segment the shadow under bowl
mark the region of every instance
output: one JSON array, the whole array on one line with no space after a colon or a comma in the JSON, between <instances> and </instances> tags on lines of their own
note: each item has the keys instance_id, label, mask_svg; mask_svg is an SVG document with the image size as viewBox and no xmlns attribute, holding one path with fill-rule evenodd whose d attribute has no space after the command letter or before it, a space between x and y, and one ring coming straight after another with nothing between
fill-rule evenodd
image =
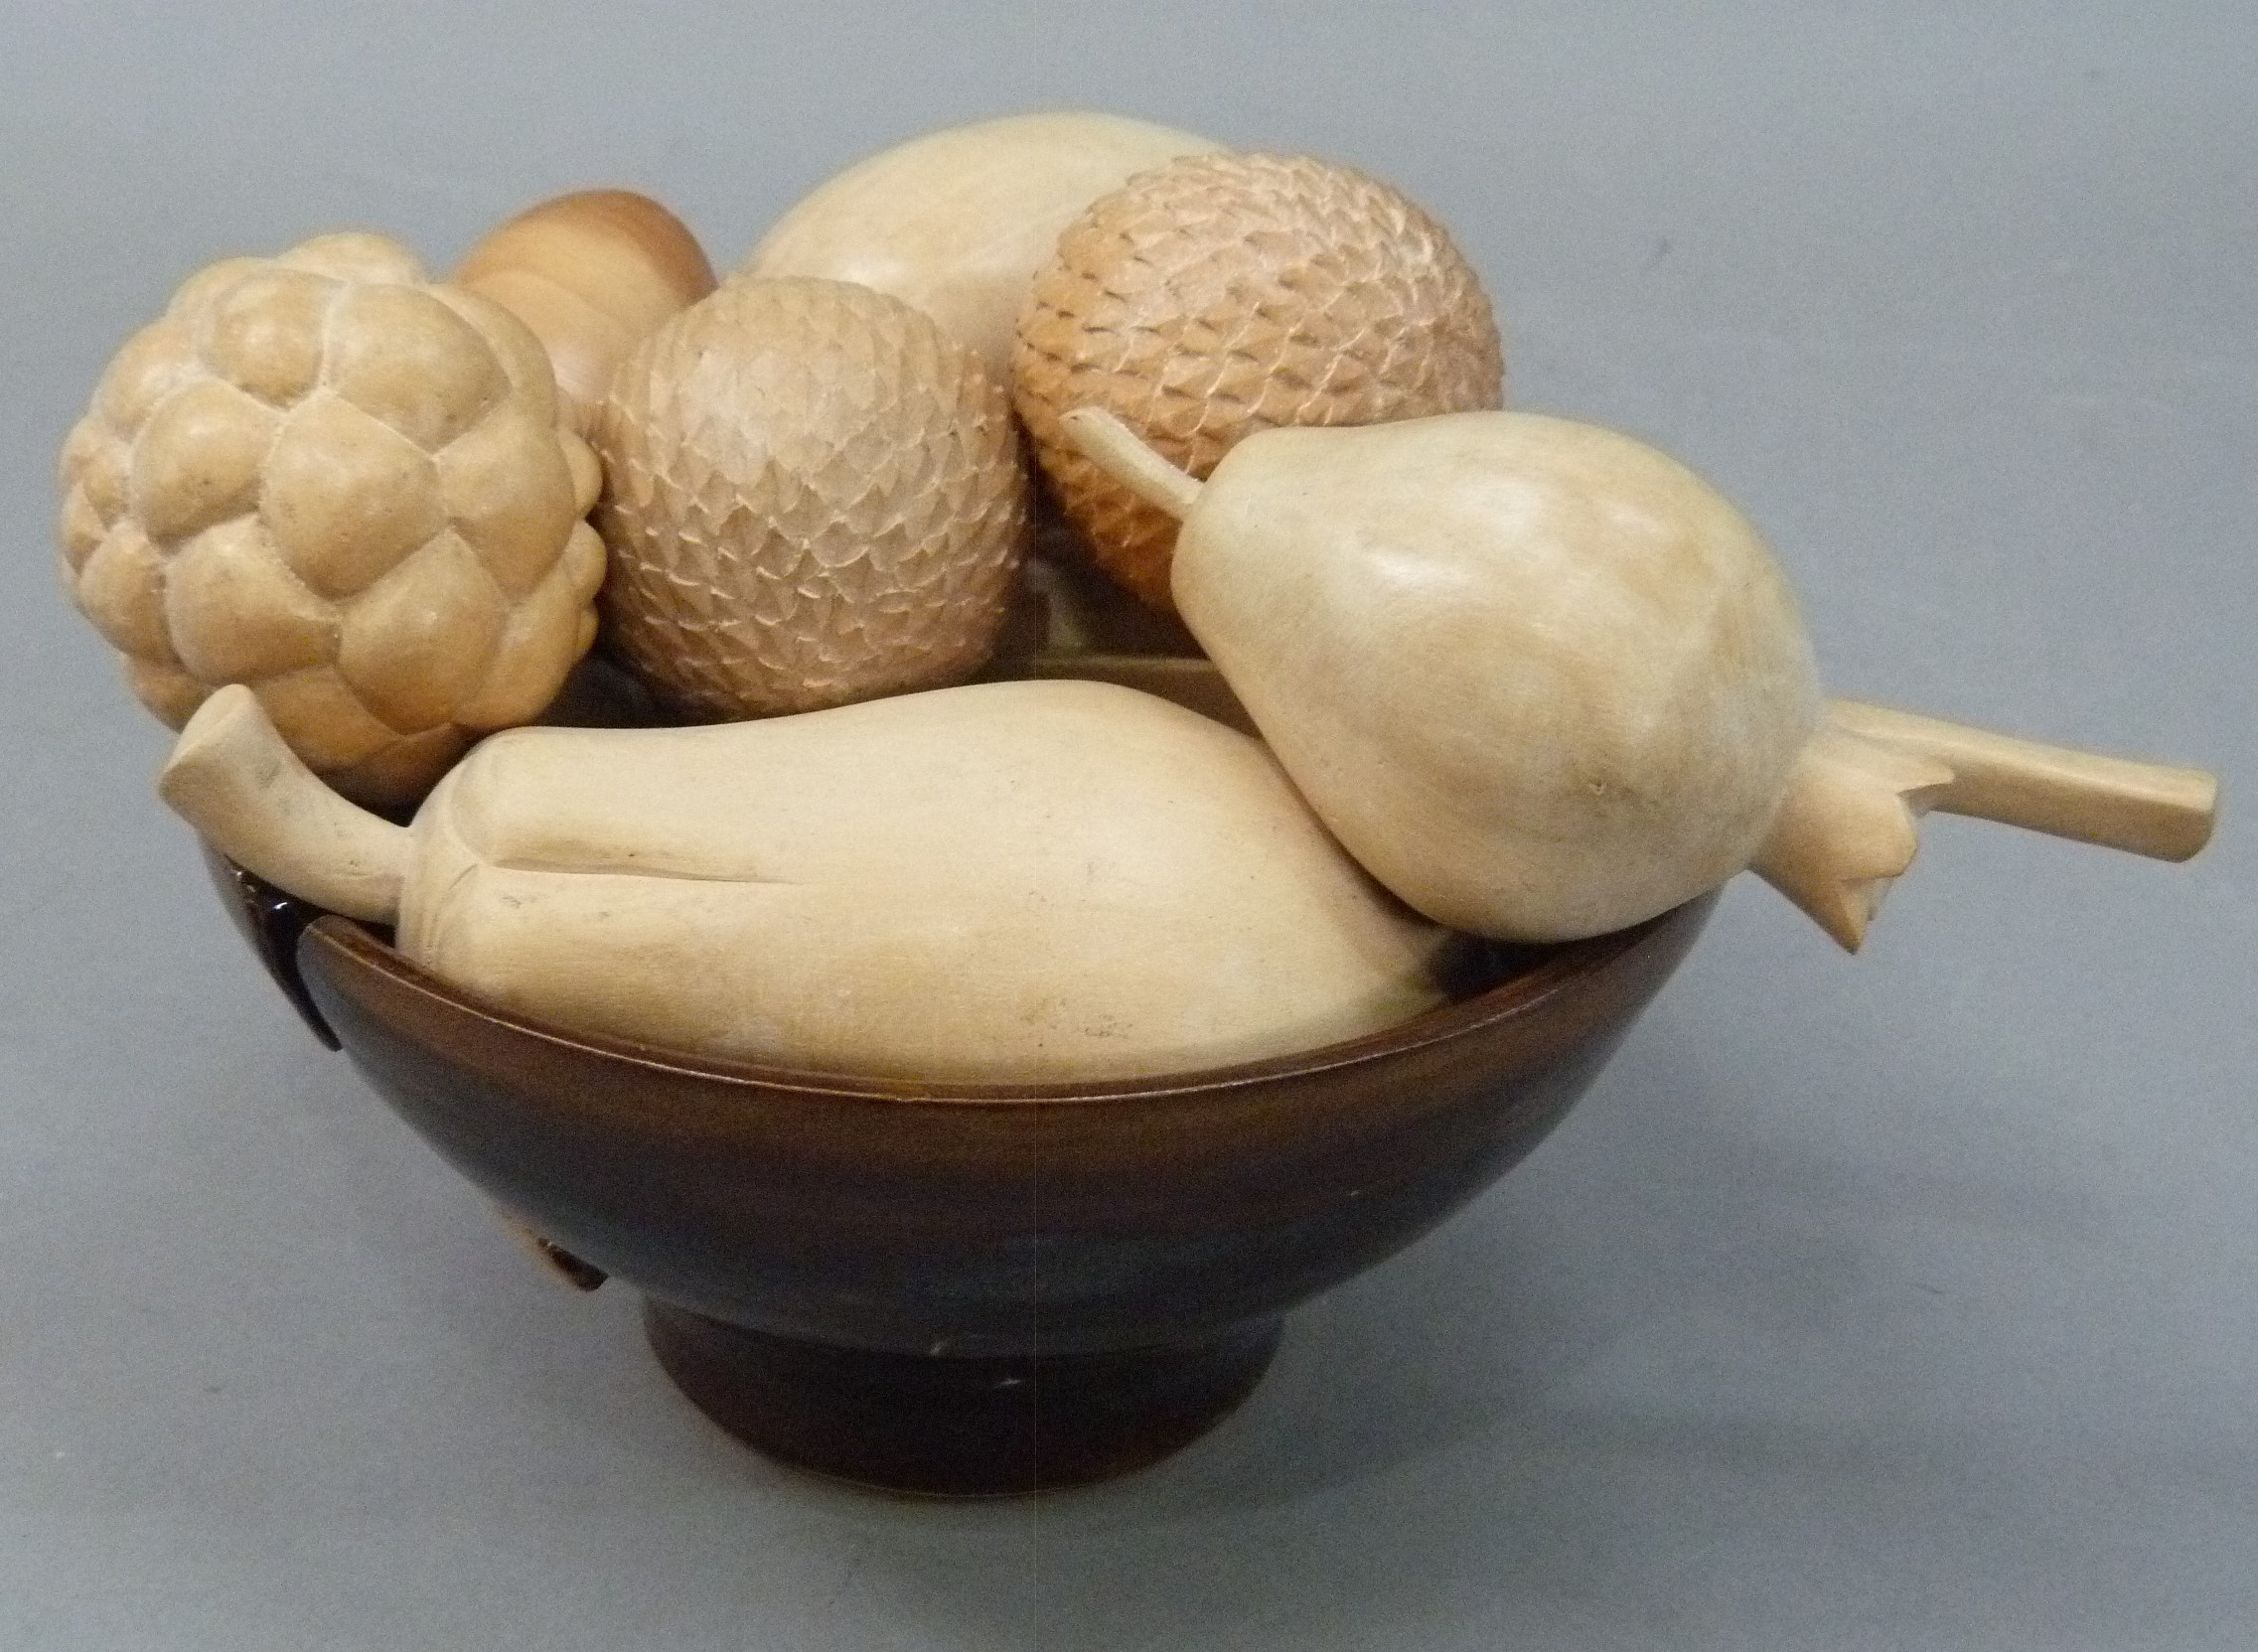
<instances>
[{"instance_id":1,"label":"shadow under bowl","mask_svg":"<svg viewBox=\"0 0 2258 1652\"><path fill-rule=\"evenodd\" d=\"M486 1007L409 965L377 930L308 907L213 854L213 876L245 934L312 1024L445 1159L538 1234L559 1267L586 1286L614 1274L644 1290L650 1343L675 1383L720 1427L778 1459L836 1478L897 1490L963 1495L1012 1493L1097 1480L1155 1461L1206 1431L1254 1389L1274 1352L1285 1310L1389 1256L1438 1223L1529 1152L1575 1102L1694 940L1714 901L1706 897L1633 929L1560 947L1495 950L1490 975L1459 1000L1371 1036L1261 1063L1135 1081L1012 1087L866 1079L705 1059L562 1031Z\"/></svg>"}]
</instances>

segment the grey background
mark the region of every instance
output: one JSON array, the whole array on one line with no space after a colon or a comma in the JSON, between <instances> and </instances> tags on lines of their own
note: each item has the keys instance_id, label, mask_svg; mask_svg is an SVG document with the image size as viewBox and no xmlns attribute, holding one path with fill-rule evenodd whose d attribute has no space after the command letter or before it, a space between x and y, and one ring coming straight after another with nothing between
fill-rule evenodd
<instances>
[{"instance_id":1,"label":"grey background","mask_svg":"<svg viewBox=\"0 0 2258 1652\"><path fill-rule=\"evenodd\" d=\"M0 970L0 1648L2247 1648L2258 1635L2258 1132L2251 1108L2258 872L2235 791L2251 775L2258 424L2258 12L2246 4L1978 5L951 6L24 5L0 10L0 467L6 931ZM1791 568L1837 690L2092 747L2206 763L2228 780L2228 825L2206 856L2180 869L1944 820L1857 961L1748 879L1597 1088L1537 1157L1432 1239L1297 1315L1275 1373L1244 1412L1183 1456L1127 1484L1033 1504L893 1503L795 1479L724 1441L648 1363L625 1287L577 1298L540 1278L461 1184L299 1027L241 950L148 782L165 743L54 586L52 454L111 351L197 265L339 226L386 228L444 267L490 223L554 190L615 181L667 199L727 266L805 189L868 150L959 119L1075 104L1351 161L1398 183L1456 228L1505 321L1515 400L1623 426L1682 455L1744 505Z\"/></svg>"}]
</instances>

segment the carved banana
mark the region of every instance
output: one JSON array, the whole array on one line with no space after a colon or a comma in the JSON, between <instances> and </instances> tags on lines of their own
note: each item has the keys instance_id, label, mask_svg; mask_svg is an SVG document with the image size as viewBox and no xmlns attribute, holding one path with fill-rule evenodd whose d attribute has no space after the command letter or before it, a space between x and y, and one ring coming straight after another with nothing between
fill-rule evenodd
<instances>
[{"instance_id":1,"label":"carved banana","mask_svg":"<svg viewBox=\"0 0 2258 1652\"><path fill-rule=\"evenodd\" d=\"M570 1028L678 1049L829 1071L1001 1082L1131 1077L1266 1057L1372 1031L1440 1002L1464 942L1401 908L1333 843L1258 741L1153 696L1099 682L978 684L758 722L667 729L521 729L479 745L402 827L346 804L292 758L247 690L222 689L189 721L160 780L160 794L224 854L329 911L395 926L399 951L432 974L497 1005Z\"/></svg>"}]
</instances>

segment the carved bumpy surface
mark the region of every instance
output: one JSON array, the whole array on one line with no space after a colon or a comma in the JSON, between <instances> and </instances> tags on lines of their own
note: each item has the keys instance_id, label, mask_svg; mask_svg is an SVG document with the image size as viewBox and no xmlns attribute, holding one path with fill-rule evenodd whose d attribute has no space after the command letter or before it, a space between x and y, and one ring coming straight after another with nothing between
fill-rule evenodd
<instances>
[{"instance_id":1,"label":"carved bumpy surface","mask_svg":"<svg viewBox=\"0 0 2258 1652\"><path fill-rule=\"evenodd\" d=\"M614 563L603 601L607 646L679 712L710 721L800 711L959 681L983 664L1004 618L1027 524L1027 482L1007 399L975 357L902 302L858 286L815 279L737 280L671 320L621 365L594 430L609 486L597 519Z\"/></svg>"},{"instance_id":2,"label":"carved bumpy surface","mask_svg":"<svg viewBox=\"0 0 2258 1652\"><path fill-rule=\"evenodd\" d=\"M592 453L559 428L551 374L537 340L492 302L426 281L411 253L380 236L336 234L270 259L227 259L184 283L162 318L133 337L114 360L61 455L63 580L81 610L121 654L135 695L176 728L216 686L247 683L296 752L339 791L373 807L400 807L420 797L479 731L528 721L543 709L594 634L593 596L604 570L603 546L581 518L600 485Z\"/></svg>"},{"instance_id":3,"label":"carved bumpy surface","mask_svg":"<svg viewBox=\"0 0 2258 1652\"><path fill-rule=\"evenodd\" d=\"M1097 202L1066 231L1020 318L1014 364L1016 403L1061 506L1104 568L1152 606L1166 612L1174 521L1109 479L1063 439L1060 415L1085 404L1109 408L1172 462L1203 480L1238 439L1269 426L1363 424L1501 405L1503 353L1489 304L1474 273L1437 223L1396 191L1357 172L1307 158L1255 154L1192 156L1140 175Z\"/></svg>"}]
</instances>

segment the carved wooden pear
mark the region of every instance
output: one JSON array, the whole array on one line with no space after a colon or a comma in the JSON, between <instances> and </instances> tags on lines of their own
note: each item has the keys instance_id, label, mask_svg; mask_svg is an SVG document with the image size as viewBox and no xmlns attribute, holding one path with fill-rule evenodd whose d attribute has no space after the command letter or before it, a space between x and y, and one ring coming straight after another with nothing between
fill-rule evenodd
<instances>
[{"instance_id":1,"label":"carved wooden pear","mask_svg":"<svg viewBox=\"0 0 2258 1652\"><path fill-rule=\"evenodd\" d=\"M1137 1076L1255 1059L1364 1034L1438 1003L1464 943L1403 909L1338 849L1257 740L1148 694L1098 682L1010 681L947 689L765 721L667 729L525 729L483 743L450 774L404 829L347 804L290 757L246 689L222 689L188 722L159 786L166 800L236 863L332 911L396 926L399 950L430 973L498 1005L570 1028L698 1052L839 1072L1005 1082Z\"/></svg>"},{"instance_id":2,"label":"carved wooden pear","mask_svg":"<svg viewBox=\"0 0 2258 1652\"><path fill-rule=\"evenodd\" d=\"M1857 946L1885 886L1910 860L1922 809L1972 814L2166 858L2185 858L2208 838L2217 789L2211 776L2061 751L1877 708L1823 702L1802 622L1779 566L1741 515L1690 470L1629 436L1530 413L1474 412L1351 428L1280 428L1246 437L1203 485L1177 470L1102 409L1069 413L1071 436L1096 463L1182 522L1171 570L1175 604L1290 776L1352 855L1412 906L1444 925L1502 939L1565 941L1649 919L1752 864L1848 948Z\"/></svg>"}]
</instances>

